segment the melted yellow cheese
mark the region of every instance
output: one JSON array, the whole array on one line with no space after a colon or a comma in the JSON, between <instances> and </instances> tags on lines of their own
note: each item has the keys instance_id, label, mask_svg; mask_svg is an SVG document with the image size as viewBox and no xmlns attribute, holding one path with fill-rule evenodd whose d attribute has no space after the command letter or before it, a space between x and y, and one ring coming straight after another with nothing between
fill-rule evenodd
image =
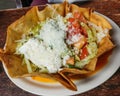
<instances>
[{"instance_id":1,"label":"melted yellow cheese","mask_svg":"<svg viewBox=\"0 0 120 96\"><path fill-rule=\"evenodd\" d=\"M49 78L47 78L39 76L35 76L33 77L32 78L32 79L40 82L51 83L56 83L57 81L53 79Z\"/></svg>"}]
</instances>

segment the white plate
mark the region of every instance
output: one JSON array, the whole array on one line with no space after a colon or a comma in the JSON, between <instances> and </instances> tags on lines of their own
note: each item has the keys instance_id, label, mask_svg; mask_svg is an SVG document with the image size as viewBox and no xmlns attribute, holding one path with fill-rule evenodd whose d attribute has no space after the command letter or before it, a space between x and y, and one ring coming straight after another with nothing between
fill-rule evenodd
<instances>
[{"instance_id":1,"label":"white plate","mask_svg":"<svg viewBox=\"0 0 120 96\"><path fill-rule=\"evenodd\" d=\"M61 85L59 83L55 84L57 83L50 84L42 83L35 81L30 78L16 78L18 79L11 78L7 72L5 65L4 67L5 71L12 82L22 89L31 93L39 95L51 96L55 95L53 96L64 96L79 94L85 92L94 88L105 82L107 80L116 72L120 65L119 63L120 61L119 56L120 58L120 37L119 39L120 34L120 30L118 26L110 19L105 16L104 16L111 24L113 28L111 32L112 36L112 38L117 46L114 50L111 57L110 56L108 63L110 64L105 65L104 68L103 68L94 75L91 76L85 79L84 79L77 81L76 86L77 84L78 91L72 91L65 88Z\"/></svg>"}]
</instances>

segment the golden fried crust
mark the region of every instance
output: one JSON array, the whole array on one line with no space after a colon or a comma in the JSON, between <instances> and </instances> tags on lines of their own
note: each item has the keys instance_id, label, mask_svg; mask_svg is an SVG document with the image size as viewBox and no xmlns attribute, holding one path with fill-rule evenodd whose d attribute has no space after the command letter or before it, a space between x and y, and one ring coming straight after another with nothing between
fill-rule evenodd
<instances>
[{"instance_id":1,"label":"golden fried crust","mask_svg":"<svg viewBox=\"0 0 120 96\"><path fill-rule=\"evenodd\" d=\"M90 15L90 21L99 26L102 26L103 28L112 29L112 27L108 21L103 17L97 14L93 13Z\"/></svg>"},{"instance_id":2,"label":"golden fried crust","mask_svg":"<svg viewBox=\"0 0 120 96\"><path fill-rule=\"evenodd\" d=\"M90 71L84 69L84 70L77 69L73 68L62 68L64 69L59 72L63 73L67 73L78 74L86 74L90 72Z\"/></svg>"},{"instance_id":3,"label":"golden fried crust","mask_svg":"<svg viewBox=\"0 0 120 96\"><path fill-rule=\"evenodd\" d=\"M69 12L73 12L71 13L77 12L75 11L82 13L80 14L84 14L83 15L88 21L90 18L91 14L93 10L90 8L83 8L73 4L70 4L69 8L70 6L70 8Z\"/></svg>"},{"instance_id":4,"label":"golden fried crust","mask_svg":"<svg viewBox=\"0 0 120 96\"><path fill-rule=\"evenodd\" d=\"M90 63L85 66L84 69L88 70L89 71L94 71L96 67L97 61L98 58L96 57L92 59Z\"/></svg>"},{"instance_id":5,"label":"golden fried crust","mask_svg":"<svg viewBox=\"0 0 120 96\"><path fill-rule=\"evenodd\" d=\"M53 76L57 79L55 80L57 80L62 84L69 89L74 90L72 91L77 91L77 87L76 86L73 82L74 81L70 80L70 78L62 72L60 72L62 71L58 72L58 77Z\"/></svg>"},{"instance_id":6,"label":"golden fried crust","mask_svg":"<svg viewBox=\"0 0 120 96\"><path fill-rule=\"evenodd\" d=\"M52 18L58 14L59 14L64 17L65 15L65 11L64 6L65 8L65 3L61 3L63 4L55 4L51 5L47 4L49 5L43 10L38 12L37 10L37 12L39 19L39 21L43 21L47 19L48 18Z\"/></svg>"},{"instance_id":7,"label":"golden fried crust","mask_svg":"<svg viewBox=\"0 0 120 96\"><path fill-rule=\"evenodd\" d=\"M101 55L110 50L114 48L115 46L108 37L104 37L101 41L98 46L99 47L98 50L97 57L101 56Z\"/></svg>"}]
</instances>

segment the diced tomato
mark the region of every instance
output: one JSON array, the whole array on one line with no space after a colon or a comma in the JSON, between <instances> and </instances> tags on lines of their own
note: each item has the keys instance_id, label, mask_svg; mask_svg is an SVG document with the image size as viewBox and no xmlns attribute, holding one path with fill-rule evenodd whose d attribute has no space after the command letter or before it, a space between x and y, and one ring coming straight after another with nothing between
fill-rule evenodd
<instances>
[{"instance_id":1,"label":"diced tomato","mask_svg":"<svg viewBox=\"0 0 120 96\"><path fill-rule=\"evenodd\" d=\"M81 60L85 58L85 57L89 55L86 45L82 50L80 54L80 58Z\"/></svg>"},{"instance_id":2,"label":"diced tomato","mask_svg":"<svg viewBox=\"0 0 120 96\"><path fill-rule=\"evenodd\" d=\"M66 64L74 65L74 59L75 58L71 57L66 61Z\"/></svg>"},{"instance_id":3,"label":"diced tomato","mask_svg":"<svg viewBox=\"0 0 120 96\"><path fill-rule=\"evenodd\" d=\"M81 34L80 31L82 30L78 29L72 29L74 30L69 29L68 32L67 36L71 36L71 37L75 35ZM69 33L69 31L70 31L70 32ZM70 38L69 37L69 39L70 39Z\"/></svg>"},{"instance_id":4,"label":"diced tomato","mask_svg":"<svg viewBox=\"0 0 120 96\"><path fill-rule=\"evenodd\" d=\"M76 21L72 23L72 26L75 28L79 28L80 26L79 22Z\"/></svg>"},{"instance_id":5,"label":"diced tomato","mask_svg":"<svg viewBox=\"0 0 120 96\"><path fill-rule=\"evenodd\" d=\"M78 30L76 30L72 33L74 33L74 35L80 34L80 31Z\"/></svg>"},{"instance_id":6,"label":"diced tomato","mask_svg":"<svg viewBox=\"0 0 120 96\"><path fill-rule=\"evenodd\" d=\"M88 37L87 30L85 28L81 27L81 34L82 34L86 37Z\"/></svg>"},{"instance_id":7,"label":"diced tomato","mask_svg":"<svg viewBox=\"0 0 120 96\"><path fill-rule=\"evenodd\" d=\"M80 15L80 13L78 12L74 12L73 16L75 17L73 18L79 19Z\"/></svg>"},{"instance_id":8,"label":"diced tomato","mask_svg":"<svg viewBox=\"0 0 120 96\"><path fill-rule=\"evenodd\" d=\"M87 23L87 22L84 16L81 14L79 18L80 22L82 22Z\"/></svg>"},{"instance_id":9,"label":"diced tomato","mask_svg":"<svg viewBox=\"0 0 120 96\"><path fill-rule=\"evenodd\" d=\"M79 50L80 49L85 45L87 41L85 37L83 36L82 36L79 41L74 43L74 47L75 47Z\"/></svg>"},{"instance_id":10,"label":"diced tomato","mask_svg":"<svg viewBox=\"0 0 120 96\"><path fill-rule=\"evenodd\" d=\"M79 20L81 22L87 23L86 19L84 17L81 13L77 12L74 13L74 18Z\"/></svg>"},{"instance_id":11,"label":"diced tomato","mask_svg":"<svg viewBox=\"0 0 120 96\"><path fill-rule=\"evenodd\" d=\"M69 18L68 21L72 23L73 22L75 21L75 18Z\"/></svg>"},{"instance_id":12,"label":"diced tomato","mask_svg":"<svg viewBox=\"0 0 120 96\"><path fill-rule=\"evenodd\" d=\"M68 25L68 30L71 30L72 28L71 24L69 27Z\"/></svg>"},{"instance_id":13,"label":"diced tomato","mask_svg":"<svg viewBox=\"0 0 120 96\"><path fill-rule=\"evenodd\" d=\"M82 23L85 19L82 14L78 13L80 12L76 12L72 15L75 17L71 17L68 19L68 23L69 21L70 23L68 26L67 35L67 39L72 40L72 37L76 35L77 36L78 34L78 37L80 33L81 34L85 36L86 38L87 36L87 32L80 24L81 21ZM78 39L79 41L79 38ZM73 41L73 43L74 43L74 42ZM75 43L76 43L76 42L75 41ZM79 45L79 44L78 43L78 45Z\"/></svg>"}]
</instances>

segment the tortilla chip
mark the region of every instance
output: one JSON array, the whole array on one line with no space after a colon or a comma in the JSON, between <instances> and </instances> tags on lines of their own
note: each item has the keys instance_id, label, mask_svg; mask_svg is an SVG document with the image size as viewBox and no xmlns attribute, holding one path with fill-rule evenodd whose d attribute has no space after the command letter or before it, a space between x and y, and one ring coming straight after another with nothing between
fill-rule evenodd
<instances>
[{"instance_id":1,"label":"tortilla chip","mask_svg":"<svg viewBox=\"0 0 120 96\"><path fill-rule=\"evenodd\" d=\"M60 79L60 78L54 76L56 79L57 80L66 87L72 90L77 91L77 88L76 85L73 83L73 81L71 81L71 79L69 77L67 77L68 76L63 73L63 72L60 71L60 72L57 73L59 74L59 77L63 77ZM62 79L63 78L63 79Z\"/></svg>"},{"instance_id":2,"label":"tortilla chip","mask_svg":"<svg viewBox=\"0 0 120 96\"><path fill-rule=\"evenodd\" d=\"M47 4L49 5L43 10L38 12L39 20L39 21L43 21L47 19L48 18L52 18L58 14L62 15L60 16L65 16L65 10L64 9L65 3L61 3L63 4L55 4L51 5Z\"/></svg>"},{"instance_id":3,"label":"tortilla chip","mask_svg":"<svg viewBox=\"0 0 120 96\"><path fill-rule=\"evenodd\" d=\"M28 72L27 73L27 69L26 65L22 65L21 67L22 61L22 59L14 55L9 55L5 54L3 59L4 63L7 68L8 72L11 77L19 77L23 75L23 74L27 74Z\"/></svg>"},{"instance_id":4,"label":"tortilla chip","mask_svg":"<svg viewBox=\"0 0 120 96\"><path fill-rule=\"evenodd\" d=\"M83 8L73 4L72 3L69 7L69 9L70 7L69 12L72 12L73 13L77 11L78 12L82 14L83 14L84 17L89 20L92 12L93 10L90 8Z\"/></svg>"},{"instance_id":5,"label":"tortilla chip","mask_svg":"<svg viewBox=\"0 0 120 96\"><path fill-rule=\"evenodd\" d=\"M91 71L77 69L73 68L64 68L59 72L63 73L67 73L80 74L86 74L90 72Z\"/></svg>"},{"instance_id":6,"label":"tortilla chip","mask_svg":"<svg viewBox=\"0 0 120 96\"><path fill-rule=\"evenodd\" d=\"M90 15L90 21L99 26L102 26L104 28L112 29L112 27L108 21L103 17L97 14L93 13Z\"/></svg>"},{"instance_id":7,"label":"tortilla chip","mask_svg":"<svg viewBox=\"0 0 120 96\"><path fill-rule=\"evenodd\" d=\"M99 49L98 50L97 57L101 56L101 55L115 47L115 46L108 37L104 37L99 44Z\"/></svg>"},{"instance_id":8,"label":"tortilla chip","mask_svg":"<svg viewBox=\"0 0 120 96\"><path fill-rule=\"evenodd\" d=\"M88 70L89 71L94 71L96 67L97 62L97 58L96 57L92 59L90 63L85 66L84 69Z\"/></svg>"}]
</instances>

